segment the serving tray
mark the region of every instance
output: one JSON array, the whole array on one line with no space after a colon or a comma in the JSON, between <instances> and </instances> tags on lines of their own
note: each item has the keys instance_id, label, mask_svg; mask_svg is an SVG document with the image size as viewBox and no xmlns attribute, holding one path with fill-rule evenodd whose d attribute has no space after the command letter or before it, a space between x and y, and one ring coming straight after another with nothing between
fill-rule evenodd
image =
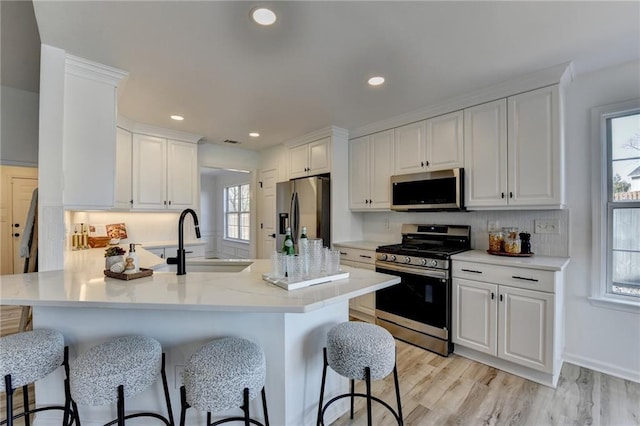
<instances>
[{"instance_id":1,"label":"serving tray","mask_svg":"<svg viewBox=\"0 0 640 426\"><path fill-rule=\"evenodd\" d=\"M135 273L131 273L129 274L113 272L109 270L104 270L105 276L122 280L131 280L144 277L150 276L154 273L152 269L140 268L139 272Z\"/></svg>"},{"instance_id":2,"label":"serving tray","mask_svg":"<svg viewBox=\"0 0 640 426\"><path fill-rule=\"evenodd\" d=\"M283 288L287 290L292 290L307 287L313 285L325 283L338 280L345 279L349 277L349 272L341 272L336 274L332 275L323 276L311 279L289 283L287 278L276 279L267 274L262 275L263 280L276 285Z\"/></svg>"},{"instance_id":3,"label":"serving tray","mask_svg":"<svg viewBox=\"0 0 640 426\"><path fill-rule=\"evenodd\" d=\"M487 250L487 253L494 255L500 256L515 257L531 257L535 254L533 253L510 253L499 251L495 251Z\"/></svg>"}]
</instances>

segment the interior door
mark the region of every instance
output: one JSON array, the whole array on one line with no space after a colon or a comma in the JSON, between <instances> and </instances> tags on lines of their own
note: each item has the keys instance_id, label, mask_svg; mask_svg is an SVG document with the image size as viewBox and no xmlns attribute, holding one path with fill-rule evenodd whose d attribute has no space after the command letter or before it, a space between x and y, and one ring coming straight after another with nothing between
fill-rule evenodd
<instances>
[{"instance_id":1,"label":"interior door","mask_svg":"<svg viewBox=\"0 0 640 426\"><path fill-rule=\"evenodd\" d=\"M20 258L20 247L23 236L25 224L31 201L33 192L38 184L38 180L30 178L21 178L13 177L11 182L12 184L12 225L11 229L12 234L13 256L13 273L15 274L24 272L24 258Z\"/></svg>"},{"instance_id":2,"label":"interior door","mask_svg":"<svg viewBox=\"0 0 640 426\"><path fill-rule=\"evenodd\" d=\"M262 258L269 258L270 254L277 249L276 244L276 193L277 169L261 170L259 182L261 182L260 195L260 238L261 244L259 244L260 250L259 256Z\"/></svg>"}]
</instances>

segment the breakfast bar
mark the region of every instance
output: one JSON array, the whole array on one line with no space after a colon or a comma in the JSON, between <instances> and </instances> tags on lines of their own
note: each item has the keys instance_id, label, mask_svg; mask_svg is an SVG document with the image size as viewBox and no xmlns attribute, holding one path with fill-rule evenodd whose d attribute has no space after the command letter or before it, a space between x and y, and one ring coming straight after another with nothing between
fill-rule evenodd
<instances>
[{"instance_id":1,"label":"breakfast bar","mask_svg":"<svg viewBox=\"0 0 640 426\"><path fill-rule=\"evenodd\" d=\"M63 270L17 275L2 276L0 287L0 305L33 305L33 329L49 328L61 331L73 359L91 347L114 337L132 334L141 334L157 339L166 353L168 382L175 416L179 415L179 388L181 384L181 374L190 355L202 345L216 338L234 336L250 339L264 349L267 365L266 390L271 424L296 426L315 424L322 369L322 351L329 328L348 319L348 300L399 283L399 278L362 269L343 267L351 275L346 279L289 291L263 281L262 274L268 272L270 265L268 260L255 260L241 272L191 272L179 277L175 273L155 271L152 276L126 281L105 277L102 272L102 249L68 253ZM60 390L64 372L60 370L35 384L37 405L61 403L63 396ZM159 412L164 410L161 385L155 385L127 402L127 411L152 408ZM115 417L115 407L80 407L81 418L86 425L102 424ZM325 397L344 392L348 381L331 374L327 379ZM144 267L158 267L162 262L150 253L140 250L140 264ZM35 425L59 424L58 414L40 413ZM329 423L347 410L346 403L333 406L324 419ZM203 422L206 415L190 409L191 419ZM259 417L261 412L260 401L251 402L251 411Z\"/></svg>"}]
</instances>

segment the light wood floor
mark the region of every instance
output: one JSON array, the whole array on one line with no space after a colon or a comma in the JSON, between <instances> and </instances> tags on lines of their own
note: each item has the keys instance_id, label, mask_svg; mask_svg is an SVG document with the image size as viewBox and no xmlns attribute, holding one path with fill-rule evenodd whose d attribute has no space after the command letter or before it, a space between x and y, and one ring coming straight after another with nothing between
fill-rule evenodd
<instances>
[{"instance_id":1,"label":"light wood floor","mask_svg":"<svg viewBox=\"0 0 640 426\"><path fill-rule=\"evenodd\" d=\"M398 368L404 421L407 426L428 425L585 425L622 426L640 425L640 384L624 380L565 363L563 367L557 389L549 388L456 355L444 358L411 345L398 341ZM373 383L372 394L380 397L392 406L396 408L393 374L382 380ZM348 413L336 421L331 426L366 425L366 406L363 399L358 398L354 419L350 421ZM373 424L377 426L397 425L393 417L383 407L373 402ZM356 392L365 392L363 381L356 384Z\"/></svg>"}]
</instances>

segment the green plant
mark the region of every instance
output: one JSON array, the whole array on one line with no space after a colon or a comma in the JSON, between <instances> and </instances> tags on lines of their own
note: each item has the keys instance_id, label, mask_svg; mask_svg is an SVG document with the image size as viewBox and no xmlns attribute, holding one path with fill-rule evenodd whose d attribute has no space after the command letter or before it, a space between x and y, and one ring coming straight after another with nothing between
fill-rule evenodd
<instances>
[{"instance_id":1,"label":"green plant","mask_svg":"<svg viewBox=\"0 0 640 426\"><path fill-rule=\"evenodd\" d=\"M119 247L110 247L105 250L105 257L109 257L113 256L124 255L127 251Z\"/></svg>"}]
</instances>

